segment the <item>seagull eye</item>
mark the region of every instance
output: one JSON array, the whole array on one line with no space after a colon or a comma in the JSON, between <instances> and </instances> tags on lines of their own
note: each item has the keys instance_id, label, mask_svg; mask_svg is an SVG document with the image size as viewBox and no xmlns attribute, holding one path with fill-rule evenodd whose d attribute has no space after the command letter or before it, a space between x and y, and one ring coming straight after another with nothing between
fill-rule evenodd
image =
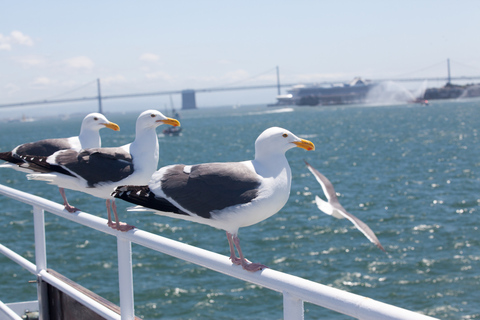
<instances>
[{"instance_id":1,"label":"seagull eye","mask_svg":"<svg viewBox=\"0 0 480 320\"><path fill-rule=\"evenodd\" d=\"M153 118L157 116L155 114L151 114L152 119Z\"/></svg>"},{"instance_id":2,"label":"seagull eye","mask_svg":"<svg viewBox=\"0 0 480 320\"><path fill-rule=\"evenodd\" d=\"M94 117L94 121L98 121L98 118L96 117Z\"/></svg>"},{"instance_id":3,"label":"seagull eye","mask_svg":"<svg viewBox=\"0 0 480 320\"><path fill-rule=\"evenodd\" d=\"M286 134L285 132L282 136L285 138L289 137L288 136L287 132Z\"/></svg>"}]
</instances>

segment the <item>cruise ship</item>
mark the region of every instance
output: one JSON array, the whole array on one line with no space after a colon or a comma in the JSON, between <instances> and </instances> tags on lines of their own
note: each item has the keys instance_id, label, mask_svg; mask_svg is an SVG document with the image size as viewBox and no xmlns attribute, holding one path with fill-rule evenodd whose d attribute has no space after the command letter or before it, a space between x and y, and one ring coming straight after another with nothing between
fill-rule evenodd
<instances>
[{"instance_id":1,"label":"cruise ship","mask_svg":"<svg viewBox=\"0 0 480 320\"><path fill-rule=\"evenodd\" d=\"M277 105L293 105L308 106L327 105L350 104L362 103L366 102L368 92L379 84L358 77L347 83L331 84L297 85L288 90L288 94L277 96Z\"/></svg>"}]
</instances>

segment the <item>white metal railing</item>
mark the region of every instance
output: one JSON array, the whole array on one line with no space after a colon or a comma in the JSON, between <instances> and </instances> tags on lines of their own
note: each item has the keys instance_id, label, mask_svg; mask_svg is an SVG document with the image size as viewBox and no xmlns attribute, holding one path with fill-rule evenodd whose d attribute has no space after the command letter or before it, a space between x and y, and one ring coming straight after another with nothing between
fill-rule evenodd
<instances>
[{"instance_id":1,"label":"white metal railing","mask_svg":"<svg viewBox=\"0 0 480 320\"><path fill-rule=\"evenodd\" d=\"M35 239L35 255L36 265L0 244L0 252L43 280L81 302L107 319L114 319L129 320L134 319L134 299L132 269L132 256L131 243L135 243L172 256L242 280L256 284L283 294L283 301L284 319L304 319L304 301L359 319L414 319L425 320L434 318L358 295L270 269L266 269L261 272L252 273L244 270L239 266L233 265L228 257L163 237L137 229L127 232L119 232L108 227L105 219L82 212L72 214L65 211L61 205L37 196L0 185L0 194L33 206ZM45 241L44 210L56 215L83 225L111 235L117 237L118 265L120 302L121 316L116 313L54 277L47 272L47 259Z\"/></svg>"}]
</instances>

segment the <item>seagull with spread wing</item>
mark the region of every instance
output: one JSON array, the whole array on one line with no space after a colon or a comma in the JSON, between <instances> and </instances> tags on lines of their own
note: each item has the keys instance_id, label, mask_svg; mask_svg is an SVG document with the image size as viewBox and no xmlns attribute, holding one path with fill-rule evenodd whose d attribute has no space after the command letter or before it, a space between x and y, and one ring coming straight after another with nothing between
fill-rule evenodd
<instances>
[{"instance_id":1,"label":"seagull with spread wing","mask_svg":"<svg viewBox=\"0 0 480 320\"><path fill-rule=\"evenodd\" d=\"M347 212L341 204L338 199L332 183L322 174L314 168L305 160L307 167L317 180L319 182L328 201L325 201L318 196L315 197L316 204L321 211L336 218L341 219L345 218L352 222L356 228L362 232L366 237L380 249L385 252L385 250L372 230L362 221L353 215Z\"/></svg>"}]
</instances>

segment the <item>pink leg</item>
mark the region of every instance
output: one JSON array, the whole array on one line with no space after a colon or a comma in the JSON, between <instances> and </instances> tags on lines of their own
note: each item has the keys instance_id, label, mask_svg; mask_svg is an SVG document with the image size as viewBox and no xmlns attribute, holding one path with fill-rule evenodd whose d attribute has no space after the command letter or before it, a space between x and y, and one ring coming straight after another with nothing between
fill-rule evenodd
<instances>
[{"instance_id":1,"label":"pink leg","mask_svg":"<svg viewBox=\"0 0 480 320\"><path fill-rule=\"evenodd\" d=\"M66 197L64 188L59 188L59 191L64 201L64 203L63 203L65 208L68 212L73 213L80 210L74 207L69 204Z\"/></svg>"},{"instance_id":2,"label":"pink leg","mask_svg":"<svg viewBox=\"0 0 480 320\"><path fill-rule=\"evenodd\" d=\"M110 201L111 200L107 199L106 202L108 216L108 220L107 225L112 228L120 231L125 232L135 228L134 226L126 224L127 223L120 222L118 217L116 204L114 199ZM112 208L116 222L112 222L111 218L110 207L110 202L112 207Z\"/></svg>"},{"instance_id":3,"label":"pink leg","mask_svg":"<svg viewBox=\"0 0 480 320\"><path fill-rule=\"evenodd\" d=\"M231 233L227 232L226 233L229 244L230 250L230 260L236 265L240 265L242 264L240 258L236 257L235 250L232 238L233 238L233 235Z\"/></svg>"},{"instance_id":4,"label":"pink leg","mask_svg":"<svg viewBox=\"0 0 480 320\"><path fill-rule=\"evenodd\" d=\"M231 251L231 255L230 259L232 259L232 256L235 258L231 261L235 264L241 264L243 268L245 270L253 272L268 268L268 267L262 264L256 263L252 263L246 259L244 258L240 245L240 241L237 235L233 235L229 233L227 233L227 237L229 241ZM237 250L240 257L238 258L236 257L233 246L235 246ZM230 242L233 241L233 244ZM232 249L233 251L233 255L232 254Z\"/></svg>"},{"instance_id":5,"label":"pink leg","mask_svg":"<svg viewBox=\"0 0 480 320\"><path fill-rule=\"evenodd\" d=\"M106 205L108 217L108 220L107 225L112 228L115 229L114 225L111 218L110 201L108 198L106 201Z\"/></svg>"}]
</instances>

